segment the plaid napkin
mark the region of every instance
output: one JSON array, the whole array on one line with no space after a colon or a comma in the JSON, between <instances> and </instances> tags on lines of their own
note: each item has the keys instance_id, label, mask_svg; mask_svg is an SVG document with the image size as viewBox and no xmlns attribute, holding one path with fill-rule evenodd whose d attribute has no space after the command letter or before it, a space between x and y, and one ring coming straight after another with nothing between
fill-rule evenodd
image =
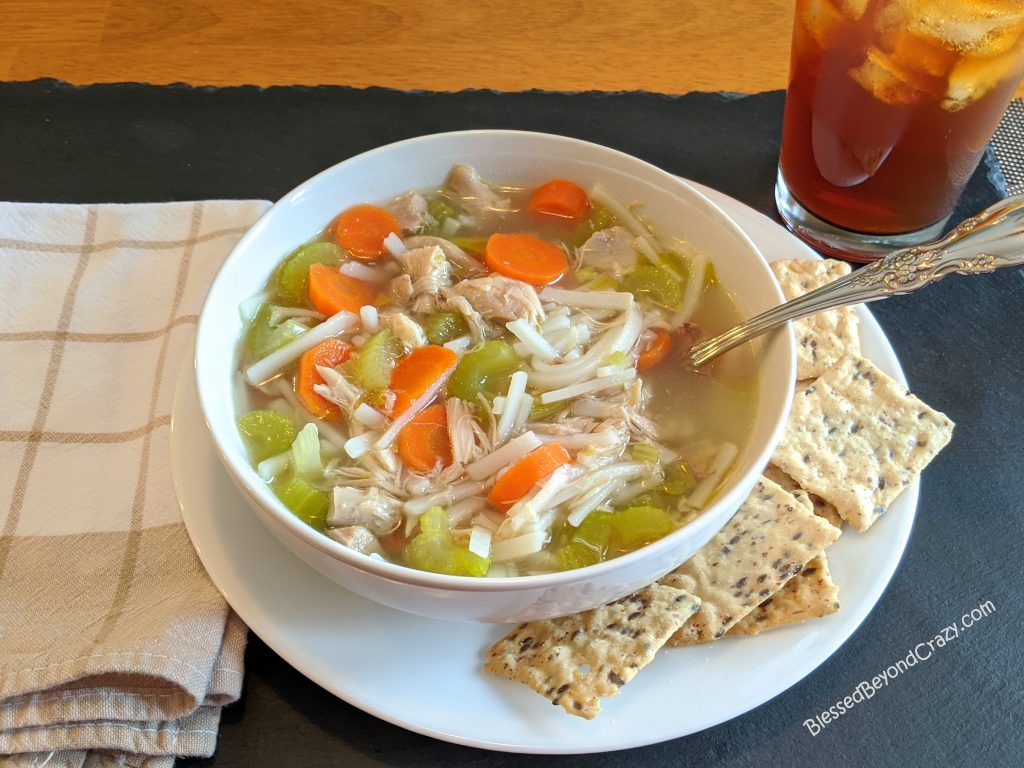
<instances>
[{"instance_id":1,"label":"plaid napkin","mask_svg":"<svg viewBox=\"0 0 1024 768\"><path fill-rule=\"evenodd\" d=\"M191 353L197 313L212 278L237 238L268 208L268 202L215 202L86 206L0 203L0 757L2 763L19 766L171 766L176 755L207 756L214 751L221 706L239 698L246 631L204 573L185 531L171 479L168 437L175 382Z\"/></svg>"}]
</instances>

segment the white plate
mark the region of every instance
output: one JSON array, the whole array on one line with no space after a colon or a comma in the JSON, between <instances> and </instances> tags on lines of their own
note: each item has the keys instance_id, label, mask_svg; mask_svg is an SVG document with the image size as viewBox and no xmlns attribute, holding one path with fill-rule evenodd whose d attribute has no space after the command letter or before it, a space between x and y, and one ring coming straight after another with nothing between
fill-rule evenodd
<instances>
[{"instance_id":1,"label":"white plate","mask_svg":"<svg viewBox=\"0 0 1024 768\"><path fill-rule=\"evenodd\" d=\"M540 753L587 753L629 748L664 741L712 727L757 707L801 680L839 648L870 612L893 575L911 531L919 489L914 482L866 535L847 531L829 552L832 574L841 591L842 610L830 617L772 631L757 637L730 639L699 647L665 650L616 697L603 702L603 712L595 722L571 717L522 685L489 676L481 670L487 648L506 631L496 626L444 623L397 612L355 596L316 573L282 547L249 512L216 457L201 417L191 367L182 372L175 401L171 441L174 480L188 531L211 578L235 610L264 642L309 679L360 709L402 727L451 742L495 750ZM815 258L813 253L771 220L719 193L704 189L748 232L768 259ZM891 376L906 382L892 349L872 315L859 308L863 353Z\"/></svg>"}]
</instances>

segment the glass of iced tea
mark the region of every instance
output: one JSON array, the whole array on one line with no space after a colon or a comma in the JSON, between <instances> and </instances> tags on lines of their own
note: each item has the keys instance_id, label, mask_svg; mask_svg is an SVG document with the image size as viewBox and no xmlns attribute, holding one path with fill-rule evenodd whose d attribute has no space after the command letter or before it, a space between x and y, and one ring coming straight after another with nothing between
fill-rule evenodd
<instances>
[{"instance_id":1,"label":"glass of iced tea","mask_svg":"<svg viewBox=\"0 0 1024 768\"><path fill-rule=\"evenodd\" d=\"M1024 2L1020 0L797 0L776 198L781 216L797 235L826 253L853 260L870 261L893 249L933 239L940 234L1024 73Z\"/></svg>"}]
</instances>

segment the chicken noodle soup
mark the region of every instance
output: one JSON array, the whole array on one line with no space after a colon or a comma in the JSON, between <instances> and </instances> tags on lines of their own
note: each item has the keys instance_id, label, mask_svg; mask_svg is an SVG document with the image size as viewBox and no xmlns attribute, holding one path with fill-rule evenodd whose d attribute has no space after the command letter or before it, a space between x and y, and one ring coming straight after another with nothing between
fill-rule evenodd
<instances>
[{"instance_id":1,"label":"chicken noodle soup","mask_svg":"<svg viewBox=\"0 0 1024 768\"><path fill-rule=\"evenodd\" d=\"M375 558L441 573L470 576L514 576L578 568L632 551L668 534L704 509L731 472L754 417L758 389L752 353L745 349L695 374L686 368L683 353L695 340L722 331L740 318L705 255L661 235L642 218L642 207L627 205L598 184L589 191L561 178L530 189L488 184L468 165L456 165L439 190L409 192L380 205L358 205L343 211L320 237L287 255L263 292L240 308L247 321L240 373L245 392L238 427L259 475L295 515L341 544Z\"/></svg>"}]
</instances>

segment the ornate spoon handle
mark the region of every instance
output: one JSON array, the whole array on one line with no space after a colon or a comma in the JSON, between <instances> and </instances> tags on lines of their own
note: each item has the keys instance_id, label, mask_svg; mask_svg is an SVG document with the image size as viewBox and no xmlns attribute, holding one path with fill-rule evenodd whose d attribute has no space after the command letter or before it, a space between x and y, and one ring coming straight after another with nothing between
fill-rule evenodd
<instances>
[{"instance_id":1,"label":"ornate spoon handle","mask_svg":"<svg viewBox=\"0 0 1024 768\"><path fill-rule=\"evenodd\" d=\"M878 261L795 299L765 312L713 338L695 345L689 352L690 363L695 368L705 364L719 355L786 322L823 311L853 304L865 303L915 291L953 272L966 275L988 273L997 268L1024 265L1024 195L1018 195L999 202L961 223L942 239L933 243L894 251Z\"/></svg>"}]
</instances>

